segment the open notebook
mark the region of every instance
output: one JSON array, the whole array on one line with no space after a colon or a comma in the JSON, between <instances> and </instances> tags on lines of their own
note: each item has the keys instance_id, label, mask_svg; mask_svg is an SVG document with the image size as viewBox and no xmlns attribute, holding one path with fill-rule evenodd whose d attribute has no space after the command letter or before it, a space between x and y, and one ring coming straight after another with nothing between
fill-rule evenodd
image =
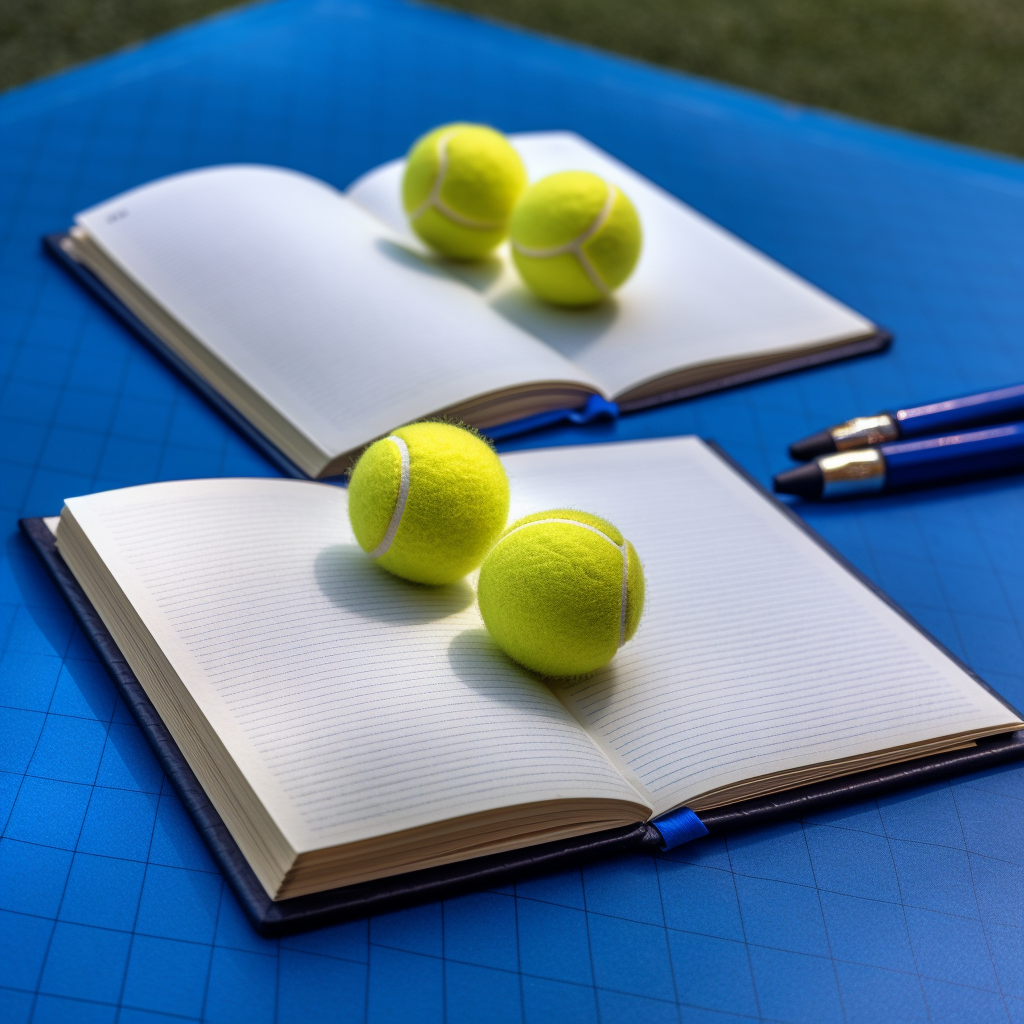
<instances>
[{"instance_id":1,"label":"open notebook","mask_svg":"<svg viewBox=\"0 0 1024 1024\"><path fill-rule=\"evenodd\" d=\"M521 452L503 456L512 483L513 515L571 504L610 518L631 539L644 562L649 588L641 629L609 666L586 680L549 685L509 662L491 643L476 609L471 579L449 588L418 587L387 575L356 547L347 522L345 490L323 484L279 479L234 479L160 483L68 499L55 528L58 548L267 894L276 901L653 821L684 806L704 815L818 781L972 746L976 740L1022 728L1019 716L840 563L783 510L700 440L691 438Z\"/></svg>"},{"instance_id":2,"label":"open notebook","mask_svg":"<svg viewBox=\"0 0 1024 1024\"><path fill-rule=\"evenodd\" d=\"M487 431L566 409L636 409L779 372L884 347L889 337L873 323L770 260L577 135L551 132L512 136L533 180L562 169L590 169L622 187L640 212L646 242L637 270L613 300L590 310L559 310L531 297L513 270L505 247L481 264L458 264L431 257L409 232L398 200L403 163L392 162L362 177L344 194L309 176L279 168L234 165L186 172L129 191L79 214L69 235L49 237L50 250L233 418L253 427L302 474L319 478L342 473L362 447L400 424L443 413Z\"/></svg>"}]
</instances>

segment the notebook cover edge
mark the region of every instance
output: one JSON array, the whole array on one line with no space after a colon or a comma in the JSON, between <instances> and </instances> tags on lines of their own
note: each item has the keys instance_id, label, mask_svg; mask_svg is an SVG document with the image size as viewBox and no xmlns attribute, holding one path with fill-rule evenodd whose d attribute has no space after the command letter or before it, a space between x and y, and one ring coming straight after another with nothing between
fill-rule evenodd
<instances>
[{"instance_id":1,"label":"notebook cover edge","mask_svg":"<svg viewBox=\"0 0 1024 1024\"><path fill-rule=\"evenodd\" d=\"M623 415L744 385L859 356L885 351L893 343L894 337L890 331L876 326L874 333L865 337L858 337L826 350L799 355L751 370L721 376L705 382L676 389L646 398L629 401L617 401Z\"/></svg>"}]
</instances>

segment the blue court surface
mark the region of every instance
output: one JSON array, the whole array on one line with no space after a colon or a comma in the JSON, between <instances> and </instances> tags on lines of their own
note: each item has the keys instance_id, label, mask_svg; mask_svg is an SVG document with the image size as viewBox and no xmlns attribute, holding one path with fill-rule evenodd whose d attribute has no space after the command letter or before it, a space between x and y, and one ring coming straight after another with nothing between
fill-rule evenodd
<instances>
[{"instance_id":1,"label":"blue court surface","mask_svg":"<svg viewBox=\"0 0 1024 1024\"><path fill-rule=\"evenodd\" d=\"M39 236L66 227L75 211L161 174L231 160L294 166L342 187L367 168L400 154L421 130L451 119L484 120L508 130L572 128L895 333L892 351L632 416L614 426L550 431L515 443L545 445L696 432L716 440L763 482L786 465L787 441L854 414L1024 380L1024 164L842 120L423 6L388 0L291 0L248 8L2 97L2 500L5 536L0 673L0 1021L64 1022L489 1022L917 1022L1024 1022L1024 766L997 769L808 818L692 844L662 856L627 858L279 941L260 940L249 928L60 597L15 531L17 516L58 513L64 496L162 479L275 472L185 386L39 252ZM1024 707L1024 488L1019 476L852 504L799 508L813 526L1009 700Z\"/></svg>"}]
</instances>

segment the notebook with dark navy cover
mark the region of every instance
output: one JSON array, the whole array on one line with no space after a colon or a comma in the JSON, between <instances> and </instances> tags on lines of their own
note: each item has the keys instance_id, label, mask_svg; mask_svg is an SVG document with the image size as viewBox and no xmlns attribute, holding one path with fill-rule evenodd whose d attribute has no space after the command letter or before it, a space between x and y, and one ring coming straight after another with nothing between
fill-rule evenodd
<instances>
[{"instance_id":1,"label":"notebook with dark navy cover","mask_svg":"<svg viewBox=\"0 0 1024 1024\"><path fill-rule=\"evenodd\" d=\"M388 576L351 542L343 488L294 480L210 480L154 484L68 500L60 520L24 520L21 525L89 636L250 919L261 934L280 934L442 897L601 856L664 849L721 830L815 811L831 803L990 766L1024 755L1020 716L712 446L693 438L518 452L503 457L512 485L514 515L572 504L615 521L640 553L649 585L641 629L606 668L583 680L543 681L508 661L491 643L475 608L472 580L451 588L420 588Z\"/></svg>"},{"instance_id":2,"label":"notebook with dark navy cover","mask_svg":"<svg viewBox=\"0 0 1024 1024\"><path fill-rule=\"evenodd\" d=\"M533 298L513 268L506 245L476 264L440 260L413 235L400 202L402 161L375 168L343 191L288 169L245 165L196 169L141 186L78 214L70 231L45 238L45 249L289 474L322 479L342 473L365 445L402 423L444 414L498 438L559 421L582 423L884 348L892 339L877 325L740 240L579 136L564 131L512 135L533 179L564 169L590 170L624 190L640 213L644 237L641 259L629 280L604 302L586 309L562 309Z\"/></svg>"}]
</instances>

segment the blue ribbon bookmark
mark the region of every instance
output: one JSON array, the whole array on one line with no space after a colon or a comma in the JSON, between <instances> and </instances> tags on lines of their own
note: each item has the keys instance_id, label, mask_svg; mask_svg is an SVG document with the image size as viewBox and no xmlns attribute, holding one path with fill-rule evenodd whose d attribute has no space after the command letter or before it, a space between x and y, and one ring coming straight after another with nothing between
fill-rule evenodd
<instances>
[{"instance_id":1,"label":"blue ribbon bookmark","mask_svg":"<svg viewBox=\"0 0 1024 1024\"><path fill-rule=\"evenodd\" d=\"M545 427L564 424L575 425L586 425L604 419L614 420L618 418L619 412L617 404L609 401L598 395L591 395L582 409L564 409L554 410L488 428L482 432L495 442Z\"/></svg>"},{"instance_id":2,"label":"blue ribbon bookmark","mask_svg":"<svg viewBox=\"0 0 1024 1024\"><path fill-rule=\"evenodd\" d=\"M663 840L662 850L669 850L709 834L707 829L695 812L686 807L682 807L659 817L651 822L662 836Z\"/></svg>"}]
</instances>

